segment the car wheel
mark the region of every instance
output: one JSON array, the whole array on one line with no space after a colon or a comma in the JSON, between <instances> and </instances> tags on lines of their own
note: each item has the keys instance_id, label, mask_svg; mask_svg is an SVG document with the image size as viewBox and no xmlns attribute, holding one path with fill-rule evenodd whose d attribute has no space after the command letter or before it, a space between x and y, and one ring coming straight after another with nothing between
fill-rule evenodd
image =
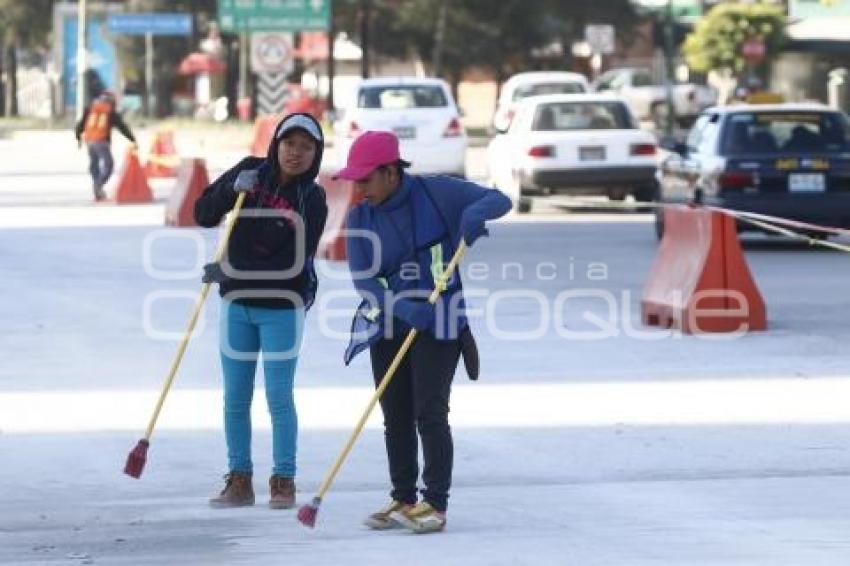
<instances>
[{"instance_id":1,"label":"car wheel","mask_svg":"<svg viewBox=\"0 0 850 566\"><path fill-rule=\"evenodd\" d=\"M662 240L664 233L664 208L660 207L655 210L655 233L658 241Z\"/></svg>"},{"instance_id":2,"label":"car wheel","mask_svg":"<svg viewBox=\"0 0 850 566\"><path fill-rule=\"evenodd\" d=\"M531 197L521 196L518 201L516 207L517 212L521 214L526 214L531 212L533 203Z\"/></svg>"},{"instance_id":3,"label":"car wheel","mask_svg":"<svg viewBox=\"0 0 850 566\"><path fill-rule=\"evenodd\" d=\"M651 203L659 198L658 189L654 186L642 186L635 189L633 195L636 201L640 203ZM635 212L642 212L644 213L653 211L653 206L639 206L635 208Z\"/></svg>"},{"instance_id":4,"label":"car wheel","mask_svg":"<svg viewBox=\"0 0 850 566\"><path fill-rule=\"evenodd\" d=\"M651 185L638 187L632 192L636 201L641 202L651 202L656 199L657 190L654 186Z\"/></svg>"}]
</instances>

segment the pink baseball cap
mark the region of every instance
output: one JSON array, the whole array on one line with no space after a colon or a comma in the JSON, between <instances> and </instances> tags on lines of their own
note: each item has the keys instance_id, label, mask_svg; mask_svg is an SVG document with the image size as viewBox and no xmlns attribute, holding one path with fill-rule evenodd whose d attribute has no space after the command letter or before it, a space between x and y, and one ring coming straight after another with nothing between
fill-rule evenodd
<instances>
[{"instance_id":1,"label":"pink baseball cap","mask_svg":"<svg viewBox=\"0 0 850 566\"><path fill-rule=\"evenodd\" d=\"M386 131L366 131L353 142L348 155L346 167L335 174L332 178L356 181L365 179L376 169L382 166L397 163L404 167L410 166L409 162L400 159L399 146L399 140L394 133Z\"/></svg>"}]
</instances>

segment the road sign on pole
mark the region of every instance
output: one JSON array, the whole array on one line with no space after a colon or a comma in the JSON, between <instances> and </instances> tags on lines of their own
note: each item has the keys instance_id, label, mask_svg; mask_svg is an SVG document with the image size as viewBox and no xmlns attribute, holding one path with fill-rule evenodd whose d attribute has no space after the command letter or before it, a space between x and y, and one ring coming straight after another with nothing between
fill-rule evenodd
<instances>
[{"instance_id":1,"label":"road sign on pole","mask_svg":"<svg viewBox=\"0 0 850 566\"><path fill-rule=\"evenodd\" d=\"M609 54L615 52L615 30L613 26L608 24L595 24L585 26L585 40L590 45L591 49L594 53L605 54Z\"/></svg>"},{"instance_id":2,"label":"road sign on pole","mask_svg":"<svg viewBox=\"0 0 850 566\"><path fill-rule=\"evenodd\" d=\"M277 114L283 112L285 106L287 85L286 80L287 75L284 73L270 73L262 72L257 74L257 108L258 114L263 115Z\"/></svg>"},{"instance_id":3,"label":"road sign on pole","mask_svg":"<svg viewBox=\"0 0 850 566\"><path fill-rule=\"evenodd\" d=\"M192 15L179 13L151 13L119 14L112 14L108 16L107 26L110 33L128 35L143 35L147 34L158 35L190 35L192 30Z\"/></svg>"},{"instance_id":4,"label":"road sign on pole","mask_svg":"<svg viewBox=\"0 0 850 566\"><path fill-rule=\"evenodd\" d=\"M221 29L225 31L293 31L328 30L330 21L330 0L218 0L218 12Z\"/></svg>"},{"instance_id":5,"label":"road sign on pole","mask_svg":"<svg viewBox=\"0 0 850 566\"><path fill-rule=\"evenodd\" d=\"M759 37L751 37L744 41L741 47L741 54L746 61L752 64L760 63L764 59L766 52L766 48L763 39Z\"/></svg>"},{"instance_id":6,"label":"road sign on pole","mask_svg":"<svg viewBox=\"0 0 850 566\"><path fill-rule=\"evenodd\" d=\"M162 13L148 12L150 13L110 14L107 20L107 28L110 33L118 35L145 35L145 75L146 113L150 116L151 100L153 93L153 36L169 35L190 35L192 30L192 15L180 13Z\"/></svg>"},{"instance_id":7,"label":"road sign on pole","mask_svg":"<svg viewBox=\"0 0 850 566\"><path fill-rule=\"evenodd\" d=\"M251 47L250 51L251 61L251 69L256 73L283 73L288 75L294 69L294 57L293 34L289 32L276 33L266 32L256 32L251 34Z\"/></svg>"}]
</instances>

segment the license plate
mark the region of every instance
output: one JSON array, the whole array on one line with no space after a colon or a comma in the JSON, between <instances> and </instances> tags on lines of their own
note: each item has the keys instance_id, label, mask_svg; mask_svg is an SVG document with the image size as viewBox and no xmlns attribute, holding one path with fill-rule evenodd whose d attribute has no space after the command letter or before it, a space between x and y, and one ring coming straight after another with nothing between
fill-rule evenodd
<instances>
[{"instance_id":1,"label":"license plate","mask_svg":"<svg viewBox=\"0 0 850 566\"><path fill-rule=\"evenodd\" d=\"M824 175L819 173L795 173L788 176L788 187L790 192L825 192L826 188L825 179Z\"/></svg>"},{"instance_id":2,"label":"license plate","mask_svg":"<svg viewBox=\"0 0 850 566\"><path fill-rule=\"evenodd\" d=\"M399 139L415 139L416 135L416 127L394 127L393 131Z\"/></svg>"},{"instance_id":3,"label":"license plate","mask_svg":"<svg viewBox=\"0 0 850 566\"><path fill-rule=\"evenodd\" d=\"M596 146L592 147L579 147L579 160L584 161L598 161L605 160L605 148L601 146Z\"/></svg>"}]
</instances>

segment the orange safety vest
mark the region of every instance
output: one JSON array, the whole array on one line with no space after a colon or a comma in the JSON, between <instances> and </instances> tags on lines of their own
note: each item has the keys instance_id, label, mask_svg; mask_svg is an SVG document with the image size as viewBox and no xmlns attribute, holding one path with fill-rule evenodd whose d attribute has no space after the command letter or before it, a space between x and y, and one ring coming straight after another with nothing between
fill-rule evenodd
<instances>
[{"instance_id":1,"label":"orange safety vest","mask_svg":"<svg viewBox=\"0 0 850 566\"><path fill-rule=\"evenodd\" d=\"M83 135L83 139L88 142L94 142L108 140L111 125L110 118L113 108L111 103L103 101L96 101L92 103L85 125Z\"/></svg>"}]
</instances>

